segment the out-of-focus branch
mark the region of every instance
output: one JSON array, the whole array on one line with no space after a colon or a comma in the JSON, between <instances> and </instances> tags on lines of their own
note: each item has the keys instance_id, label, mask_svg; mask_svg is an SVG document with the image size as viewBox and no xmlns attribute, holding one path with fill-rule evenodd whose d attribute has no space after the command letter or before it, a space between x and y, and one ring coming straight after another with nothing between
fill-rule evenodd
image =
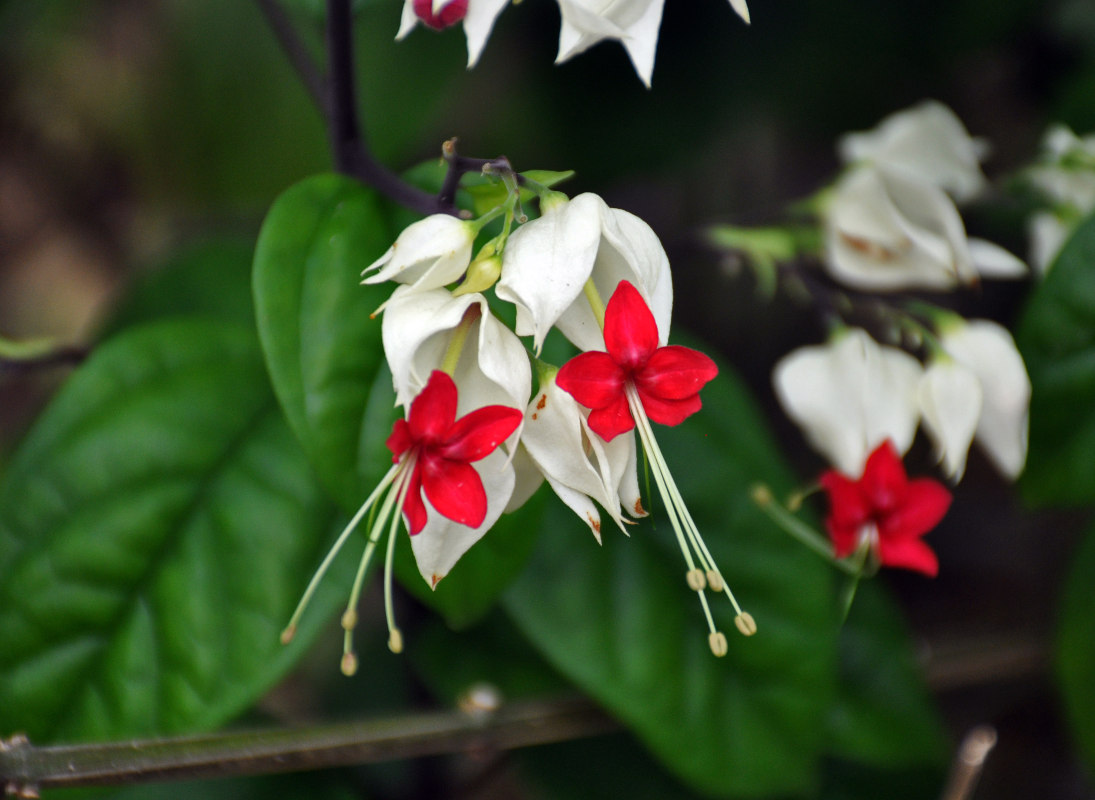
<instances>
[{"instance_id":1,"label":"out-of-focus branch","mask_svg":"<svg viewBox=\"0 0 1095 800\"><path fill-rule=\"evenodd\" d=\"M218 734L201 737L81 745L37 747L19 735L0 743L0 783L10 797L35 797L44 788L127 784L289 772L442 754L491 752L603 734L617 729L619 724L584 697L512 702L493 711L444 711L306 728Z\"/></svg>"},{"instance_id":2,"label":"out-of-focus branch","mask_svg":"<svg viewBox=\"0 0 1095 800\"><path fill-rule=\"evenodd\" d=\"M279 42L286 55L315 104L321 111L325 117L329 116L324 78L321 71L285 10L277 0L255 0Z\"/></svg>"}]
</instances>

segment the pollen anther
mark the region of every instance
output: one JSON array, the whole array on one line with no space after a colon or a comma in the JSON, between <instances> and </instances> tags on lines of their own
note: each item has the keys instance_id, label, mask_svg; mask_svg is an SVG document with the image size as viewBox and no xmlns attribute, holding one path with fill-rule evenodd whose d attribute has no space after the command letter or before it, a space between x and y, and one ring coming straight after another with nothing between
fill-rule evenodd
<instances>
[{"instance_id":1,"label":"pollen anther","mask_svg":"<svg viewBox=\"0 0 1095 800\"><path fill-rule=\"evenodd\" d=\"M721 631L716 631L709 634L708 639L710 648L713 654L717 657L722 657L726 655L728 651L728 644L725 636Z\"/></svg>"},{"instance_id":2,"label":"pollen anther","mask_svg":"<svg viewBox=\"0 0 1095 800\"><path fill-rule=\"evenodd\" d=\"M753 636L757 631L757 625L751 614L743 611L735 617L735 625L741 634L745 636Z\"/></svg>"},{"instance_id":3,"label":"pollen anther","mask_svg":"<svg viewBox=\"0 0 1095 800\"><path fill-rule=\"evenodd\" d=\"M689 570L686 574L686 580L690 589L699 592L704 590L707 586L707 582L703 570L696 568Z\"/></svg>"}]
</instances>

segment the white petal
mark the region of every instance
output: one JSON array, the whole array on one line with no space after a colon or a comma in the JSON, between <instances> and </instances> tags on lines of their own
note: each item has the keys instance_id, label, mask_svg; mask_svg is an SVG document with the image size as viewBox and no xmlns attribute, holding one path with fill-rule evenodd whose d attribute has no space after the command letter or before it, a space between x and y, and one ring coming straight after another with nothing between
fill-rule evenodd
<instances>
[{"instance_id":1,"label":"white petal","mask_svg":"<svg viewBox=\"0 0 1095 800\"><path fill-rule=\"evenodd\" d=\"M559 47L556 63L561 63L603 39L617 39L623 43L641 80L649 87L663 8L665 0L558 0L562 17Z\"/></svg>"},{"instance_id":2,"label":"white petal","mask_svg":"<svg viewBox=\"0 0 1095 800\"><path fill-rule=\"evenodd\" d=\"M531 334L534 338L534 348L538 353L545 337L565 310L581 296L586 280L591 276L600 241L602 213L607 212L607 205L597 195L583 194L570 201L551 208L541 217L523 225L510 236L504 250L502 274L495 288L498 297L514 304L518 309L516 333L522 336Z\"/></svg>"},{"instance_id":3,"label":"white petal","mask_svg":"<svg viewBox=\"0 0 1095 800\"><path fill-rule=\"evenodd\" d=\"M1022 472L1027 454L1031 385L1022 359L1009 332L998 324L984 319L950 325L942 331L940 338L944 351L978 377L983 391L983 408L976 432L976 439L996 466L1006 477L1014 479Z\"/></svg>"},{"instance_id":4,"label":"white petal","mask_svg":"<svg viewBox=\"0 0 1095 800\"><path fill-rule=\"evenodd\" d=\"M485 458L472 464L482 479L488 502L487 515L482 524L474 528L449 520L434 509L427 498L423 497L428 513L427 523L419 533L411 537L412 547L419 570L427 584L433 588L451 569L468 549L480 539L496 522L505 508L514 488L514 474L505 454L498 449Z\"/></svg>"},{"instance_id":5,"label":"white petal","mask_svg":"<svg viewBox=\"0 0 1095 800\"><path fill-rule=\"evenodd\" d=\"M751 22L750 17L750 13L745 0L729 0L730 4L734 10L747 24Z\"/></svg>"},{"instance_id":6,"label":"white petal","mask_svg":"<svg viewBox=\"0 0 1095 800\"><path fill-rule=\"evenodd\" d=\"M989 241L977 238L968 238L968 244L969 252L975 269L981 276L998 279L1013 279L1022 278L1028 275L1029 271L1026 264L1008 251Z\"/></svg>"},{"instance_id":7,"label":"white petal","mask_svg":"<svg viewBox=\"0 0 1095 800\"><path fill-rule=\"evenodd\" d=\"M475 237L474 228L466 222L445 214L437 214L418 221L404 229L391 248L364 271L379 270L362 282L372 284L392 280L400 283L413 285L418 289L436 289L456 281L467 270Z\"/></svg>"},{"instance_id":8,"label":"white petal","mask_svg":"<svg viewBox=\"0 0 1095 800\"><path fill-rule=\"evenodd\" d=\"M469 70L477 63L497 17L510 0L470 0L463 24L467 45Z\"/></svg>"},{"instance_id":9,"label":"white petal","mask_svg":"<svg viewBox=\"0 0 1095 800\"><path fill-rule=\"evenodd\" d=\"M1030 240L1030 261L1036 273L1041 277L1045 276L1073 229L1054 214L1049 212L1040 212L1031 216L1028 222L1028 236Z\"/></svg>"},{"instance_id":10,"label":"white petal","mask_svg":"<svg viewBox=\"0 0 1095 800\"><path fill-rule=\"evenodd\" d=\"M515 451L511 460L515 475L515 487L503 513L509 513L523 506L537 491L544 481L544 476L523 446L518 446Z\"/></svg>"},{"instance_id":11,"label":"white petal","mask_svg":"<svg viewBox=\"0 0 1095 800\"><path fill-rule=\"evenodd\" d=\"M627 34L622 41L635 68L638 75L646 87L650 88L660 26L663 12L664 0L653 0L645 10L642 16L627 28Z\"/></svg>"},{"instance_id":12,"label":"white petal","mask_svg":"<svg viewBox=\"0 0 1095 800\"><path fill-rule=\"evenodd\" d=\"M395 38L399 41L405 38L416 26L419 20L414 10L414 0L405 0L402 11L400 27Z\"/></svg>"},{"instance_id":13,"label":"white petal","mask_svg":"<svg viewBox=\"0 0 1095 800\"><path fill-rule=\"evenodd\" d=\"M838 146L842 157L849 162L869 160L879 165L900 169L949 193L961 202L971 199L984 189L986 180L978 164L986 154L987 146L983 141L971 137L957 116L946 106L935 101L927 101L909 109L893 114L885 119L872 131L849 134L842 138Z\"/></svg>"},{"instance_id":14,"label":"white petal","mask_svg":"<svg viewBox=\"0 0 1095 800\"><path fill-rule=\"evenodd\" d=\"M808 441L834 466L846 475L860 475L870 452L888 437L900 453L906 452L912 442L919 419L916 388L923 370L917 360L900 350L880 346L861 329L843 332L825 345L800 348L782 359L776 366L773 375L774 388L785 411L802 429Z\"/></svg>"},{"instance_id":15,"label":"white petal","mask_svg":"<svg viewBox=\"0 0 1095 800\"><path fill-rule=\"evenodd\" d=\"M918 396L924 427L934 443L945 474L957 482L964 473L969 447L973 439L982 410L982 391L980 381L971 371L954 361L946 358L934 360L926 369L919 385Z\"/></svg>"}]
</instances>

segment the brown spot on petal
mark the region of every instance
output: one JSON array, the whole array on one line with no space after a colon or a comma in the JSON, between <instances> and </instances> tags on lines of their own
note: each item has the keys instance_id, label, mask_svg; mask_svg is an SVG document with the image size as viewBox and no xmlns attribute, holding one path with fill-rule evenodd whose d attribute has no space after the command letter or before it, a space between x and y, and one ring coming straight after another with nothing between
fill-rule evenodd
<instances>
[{"instance_id":1,"label":"brown spot on petal","mask_svg":"<svg viewBox=\"0 0 1095 800\"><path fill-rule=\"evenodd\" d=\"M600 521L595 519L591 514L587 512L587 516L588 522L594 533L599 535L601 531L601 525Z\"/></svg>"},{"instance_id":2,"label":"brown spot on petal","mask_svg":"<svg viewBox=\"0 0 1095 800\"><path fill-rule=\"evenodd\" d=\"M546 394L542 394L536 405L537 410L542 410L546 405Z\"/></svg>"},{"instance_id":3,"label":"brown spot on petal","mask_svg":"<svg viewBox=\"0 0 1095 800\"><path fill-rule=\"evenodd\" d=\"M536 420L538 419L538 414L534 412L531 416L531 419L535 421Z\"/></svg>"},{"instance_id":4,"label":"brown spot on petal","mask_svg":"<svg viewBox=\"0 0 1095 800\"><path fill-rule=\"evenodd\" d=\"M635 501L634 508L634 516L640 517L648 515L647 514L646 510L642 507L641 498L639 498Z\"/></svg>"},{"instance_id":5,"label":"brown spot on petal","mask_svg":"<svg viewBox=\"0 0 1095 800\"><path fill-rule=\"evenodd\" d=\"M443 576L440 576L434 573L431 577L431 588L435 589L437 585Z\"/></svg>"}]
</instances>

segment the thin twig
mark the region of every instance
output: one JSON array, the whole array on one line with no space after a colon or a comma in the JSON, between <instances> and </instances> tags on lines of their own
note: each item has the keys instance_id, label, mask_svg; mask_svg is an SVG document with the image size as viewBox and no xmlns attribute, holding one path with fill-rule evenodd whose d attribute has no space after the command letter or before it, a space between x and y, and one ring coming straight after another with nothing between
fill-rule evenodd
<instances>
[{"instance_id":1,"label":"thin twig","mask_svg":"<svg viewBox=\"0 0 1095 800\"><path fill-rule=\"evenodd\" d=\"M255 0L288 58L315 104L325 118L329 117L325 81L320 69L302 38L298 35L297 31L283 6L276 0Z\"/></svg>"},{"instance_id":2,"label":"thin twig","mask_svg":"<svg viewBox=\"0 0 1095 800\"><path fill-rule=\"evenodd\" d=\"M988 755L997 742L997 734L994 728L988 725L981 725L967 733L960 745L952 765L950 776L941 796L941 800L970 800Z\"/></svg>"},{"instance_id":3,"label":"thin twig","mask_svg":"<svg viewBox=\"0 0 1095 800\"><path fill-rule=\"evenodd\" d=\"M444 711L307 728L219 734L198 737L82 745L37 747L21 736L0 743L0 783L9 797L33 797L44 788L128 784L290 772L443 754L484 753L603 734L617 730L620 725L584 697L514 702L491 712Z\"/></svg>"}]
</instances>

